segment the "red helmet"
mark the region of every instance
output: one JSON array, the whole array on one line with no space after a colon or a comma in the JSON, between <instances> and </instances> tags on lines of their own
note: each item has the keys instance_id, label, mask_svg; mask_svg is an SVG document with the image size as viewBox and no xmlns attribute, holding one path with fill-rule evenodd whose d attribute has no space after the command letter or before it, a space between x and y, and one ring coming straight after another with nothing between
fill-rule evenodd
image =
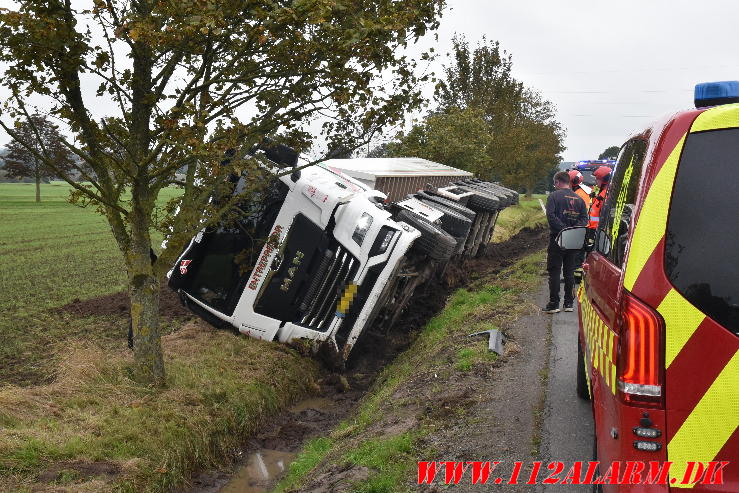
<instances>
[{"instance_id":1,"label":"red helmet","mask_svg":"<svg viewBox=\"0 0 739 493\"><path fill-rule=\"evenodd\" d=\"M583 175L577 170L572 169L568 172L572 186L577 186L581 184L583 180Z\"/></svg>"},{"instance_id":2,"label":"red helmet","mask_svg":"<svg viewBox=\"0 0 739 493\"><path fill-rule=\"evenodd\" d=\"M593 171L593 175L598 182L609 183L610 177L612 170L609 166L602 166Z\"/></svg>"}]
</instances>

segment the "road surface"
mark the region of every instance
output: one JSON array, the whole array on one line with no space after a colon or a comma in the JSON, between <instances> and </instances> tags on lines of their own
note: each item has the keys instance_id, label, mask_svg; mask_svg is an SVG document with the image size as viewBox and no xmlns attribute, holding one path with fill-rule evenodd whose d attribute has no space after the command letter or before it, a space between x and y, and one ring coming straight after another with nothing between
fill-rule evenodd
<instances>
[{"instance_id":1,"label":"road surface","mask_svg":"<svg viewBox=\"0 0 739 493\"><path fill-rule=\"evenodd\" d=\"M549 374L543 425L541 456L545 463L552 461L563 461L567 470L573 461L585 461L592 460L593 429L592 414L590 403L578 398L575 391L576 373L578 318L577 320L577 305L574 312L569 313L561 312L551 316L552 343L549 361ZM555 485L541 488L541 492L590 491L591 486ZM542 303L546 300L544 296Z\"/></svg>"}]
</instances>

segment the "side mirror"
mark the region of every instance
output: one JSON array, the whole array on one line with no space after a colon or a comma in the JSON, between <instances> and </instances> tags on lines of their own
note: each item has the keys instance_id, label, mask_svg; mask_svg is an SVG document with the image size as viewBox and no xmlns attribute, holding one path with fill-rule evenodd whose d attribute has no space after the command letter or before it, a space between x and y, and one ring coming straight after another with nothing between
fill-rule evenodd
<instances>
[{"instance_id":1,"label":"side mirror","mask_svg":"<svg viewBox=\"0 0 739 493\"><path fill-rule=\"evenodd\" d=\"M560 248L570 250L579 250L584 248L587 230L587 228L583 226L578 226L576 227L566 228L560 232L556 239L556 243Z\"/></svg>"},{"instance_id":2,"label":"side mirror","mask_svg":"<svg viewBox=\"0 0 739 493\"><path fill-rule=\"evenodd\" d=\"M604 255L608 255L611 250L611 240L606 232L602 230L598 230L596 240L597 246L597 250Z\"/></svg>"}]
</instances>

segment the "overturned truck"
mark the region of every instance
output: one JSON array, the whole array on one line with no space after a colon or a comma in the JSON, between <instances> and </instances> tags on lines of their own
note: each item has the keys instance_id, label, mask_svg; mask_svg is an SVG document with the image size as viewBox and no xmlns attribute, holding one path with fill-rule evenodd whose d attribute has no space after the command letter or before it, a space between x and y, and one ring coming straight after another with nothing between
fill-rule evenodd
<instances>
[{"instance_id":1,"label":"overturned truck","mask_svg":"<svg viewBox=\"0 0 739 493\"><path fill-rule=\"evenodd\" d=\"M334 159L282 176L276 176L263 192L239 200L240 219L200 231L187 246L168 275L170 287L178 292L184 305L215 326L231 326L250 337L287 342L305 338L332 352L341 362L346 361L358 338L367 327L390 328L405 308L416 288L444 271L449 263L480 255L490 241L500 210L519 201L517 193L500 185L475 179L471 173L418 158ZM246 176L236 179L233 194L243 193Z\"/></svg>"}]
</instances>

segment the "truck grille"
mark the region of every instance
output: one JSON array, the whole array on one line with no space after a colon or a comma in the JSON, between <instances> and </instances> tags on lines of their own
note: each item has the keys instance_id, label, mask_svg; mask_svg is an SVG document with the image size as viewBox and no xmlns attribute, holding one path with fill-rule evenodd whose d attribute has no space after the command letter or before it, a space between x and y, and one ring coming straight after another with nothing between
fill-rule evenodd
<instances>
[{"instance_id":1,"label":"truck grille","mask_svg":"<svg viewBox=\"0 0 739 493\"><path fill-rule=\"evenodd\" d=\"M327 331L336 316L337 304L348 282L353 279L359 266L359 262L343 247L338 244L326 251L317 272L300 305L301 313L300 324L315 330Z\"/></svg>"}]
</instances>

